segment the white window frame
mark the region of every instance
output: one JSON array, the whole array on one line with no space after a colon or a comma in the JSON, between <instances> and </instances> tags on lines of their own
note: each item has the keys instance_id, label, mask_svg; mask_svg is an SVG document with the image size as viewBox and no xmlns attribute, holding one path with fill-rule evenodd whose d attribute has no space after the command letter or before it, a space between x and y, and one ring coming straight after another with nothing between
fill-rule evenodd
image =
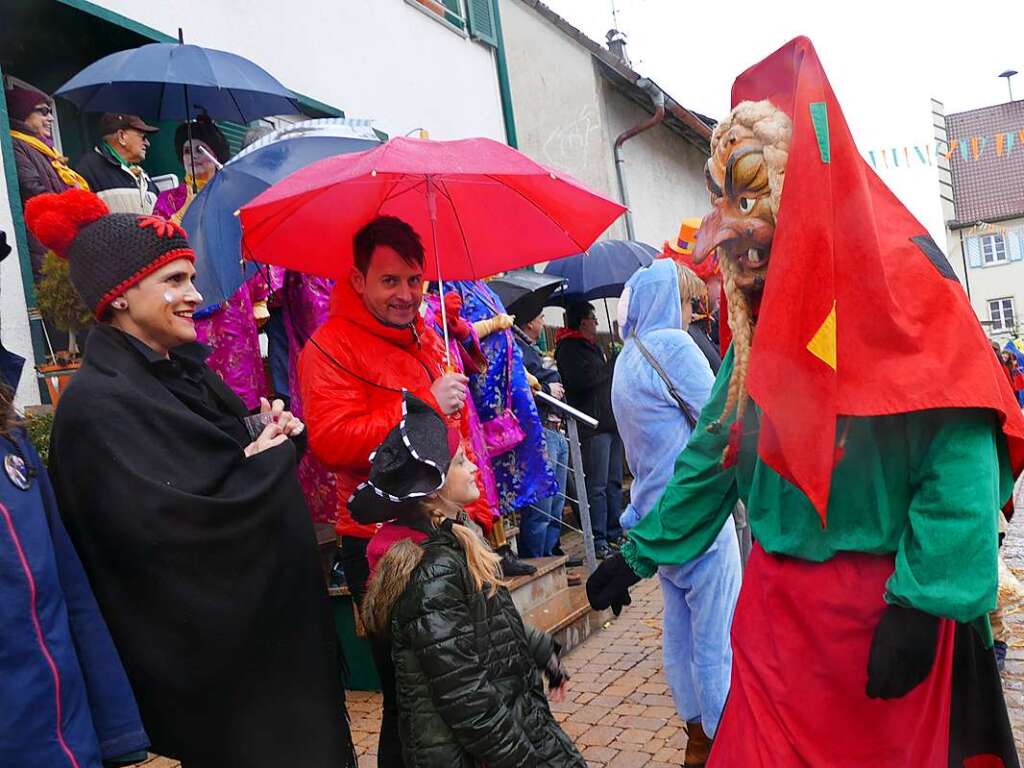
<instances>
[{"instance_id":1,"label":"white window frame","mask_svg":"<svg viewBox=\"0 0 1024 768\"><path fill-rule=\"evenodd\" d=\"M987 300L990 322L989 328L991 332L1002 332L1006 331L1013 332L1016 326L1016 314L1014 297L999 297L998 298ZM1009 314L1009 323L1006 322L1007 318L1007 314Z\"/></svg>"},{"instance_id":2,"label":"white window frame","mask_svg":"<svg viewBox=\"0 0 1024 768\"><path fill-rule=\"evenodd\" d=\"M405 0L406 3L443 25L460 36L468 38L468 17L463 0L455 0L460 8L457 12L447 6L443 0ZM462 25L461 28L446 18L445 11L458 17Z\"/></svg>"},{"instance_id":3,"label":"white window frame","mask_svg":"<svg viewBox=\"0 0 1024 768\"><path fill-rule=\"evenodd\" d=\"M1002 233L992 233L980 237L980 246L983 266L992 266L1009 262L1009 254L1006 240Z\"/></svg>"}]
</instances>

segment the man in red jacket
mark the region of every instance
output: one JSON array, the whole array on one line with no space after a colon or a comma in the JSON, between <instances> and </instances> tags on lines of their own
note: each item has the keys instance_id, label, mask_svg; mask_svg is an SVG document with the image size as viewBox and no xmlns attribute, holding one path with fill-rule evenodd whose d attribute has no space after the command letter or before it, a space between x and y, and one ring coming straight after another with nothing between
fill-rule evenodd
<instances>
[{"instance_id":1,"label":"man in red jacket","mask_svg":"<svg viewBox=\"0 0 1024 768\"><path fill-rule=\"evenodd\" d=\"M312 335L299 360L299 377L311 450L337 476L340 505L337 530L341 538L341 557L348 585L357 604L361 604L369 572L366 556L367 543L380 525L359 525L350 516L347 503L358 485L368 479L371 453L402 419L402 390L407 390L446 416L461 410L468 395L466 376L445 372L443 342L425 325L419 312L422 299L424 252L419 235L406 223L394 217L378 217L361 229L353 240L354 266L349 281L339 281L333 292L329 320ZM375 644L371 646L383 689L383 712L377 765L388 768L402 765L393 667L387 645Z\"/></svg>"}]
</instances>

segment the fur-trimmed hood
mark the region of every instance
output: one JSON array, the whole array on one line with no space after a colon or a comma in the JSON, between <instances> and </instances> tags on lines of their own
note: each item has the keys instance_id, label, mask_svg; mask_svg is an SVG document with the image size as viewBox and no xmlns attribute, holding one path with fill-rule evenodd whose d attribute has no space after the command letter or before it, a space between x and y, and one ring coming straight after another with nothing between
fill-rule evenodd
<instances>
[{"instance_id":1,"label":"fur-trimmed hood","mask_svg":"<svg viewBox=\"0 0 1024 768\"><path fill-rule=\"evenodd\" d=\"M378 637L387 637L390 633L389 627L392 608L407 586L412 573L423 558L423 549L411 539L404 539L393 544L379 562L375 573L369 582L362 609L362 618L368 633Z\"/></svg>"}]
</instances>

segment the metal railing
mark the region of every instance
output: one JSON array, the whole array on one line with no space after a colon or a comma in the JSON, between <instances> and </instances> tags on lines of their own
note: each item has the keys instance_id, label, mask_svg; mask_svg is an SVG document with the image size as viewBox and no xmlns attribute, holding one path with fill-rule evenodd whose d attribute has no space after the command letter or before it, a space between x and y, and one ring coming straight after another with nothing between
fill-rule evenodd
<instances>
[{"instance_id":1,"label":"metal railing","mask_svg":"<svg viewBox=\"0 0 1024 768\"><path fill-rule=\"evenodd\" d=\"M586 483L579 438L578 424L582 423L591 428L598 427L598 421L587 414L546 393L539 391L534 393L536 399L557 412L565 422L569 447L569 465L564 465L567 473L571 473L574 480L576 498L569 497L565 488L559 488L559 495L562 501L562 510L566 500L575 503L579 511L580 529L575 528L564 521L561 514L554 516L534 505L530 505L534 511L554 520L562 526L578 532L582 534L584 545L584 561L588 573L592 573L597 567L597 561L586 488Z\"/></svg>"}]
</instances>

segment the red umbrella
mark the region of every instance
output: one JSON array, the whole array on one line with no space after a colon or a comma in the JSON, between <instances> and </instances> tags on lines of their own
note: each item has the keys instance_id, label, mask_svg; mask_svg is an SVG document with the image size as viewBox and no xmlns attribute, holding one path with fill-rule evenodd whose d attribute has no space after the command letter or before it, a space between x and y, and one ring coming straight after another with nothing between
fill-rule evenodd
<instances>
[{"instance_id":1,"label":"red umbrella","mask_svg":"<svg viewBox=\"0 0 1024 768\"><path fill-rule=\"evenodd\" d=\"M578 253L589 247L625 209L617 203L591 191L567 175L540 164L504 144L483 138L441 142L409 138L397 138L368 151L332 157L312 164L278 182L241 209L244 252L247 258L337 279L346 278L352 263L351 245L355 232L377 215L395 215L410 224L423 238L427 257L426 272L433 276L439 267L446 279L481 279L499 272Z\"/></svg>"},{"instance_id":2,"label":"red umbrella","mask_svg":"<svg viewBox=\"0 0 1024 768\"><path fill-rule=\"evenodd\" d=\"M355 233L377 215L393 215L409 223L422 236L426 252L426 274L437 275L443 295L443 279L469 280L585 251L624 210L621 205L589 190L569 176L538 163L506 145L484 138L440 142L398 137L369 151L332 157L307 166L275 184L240 210L245 258L337 279L346 279L353 263L352 244Z\"/></svg>"}]
</instances>

